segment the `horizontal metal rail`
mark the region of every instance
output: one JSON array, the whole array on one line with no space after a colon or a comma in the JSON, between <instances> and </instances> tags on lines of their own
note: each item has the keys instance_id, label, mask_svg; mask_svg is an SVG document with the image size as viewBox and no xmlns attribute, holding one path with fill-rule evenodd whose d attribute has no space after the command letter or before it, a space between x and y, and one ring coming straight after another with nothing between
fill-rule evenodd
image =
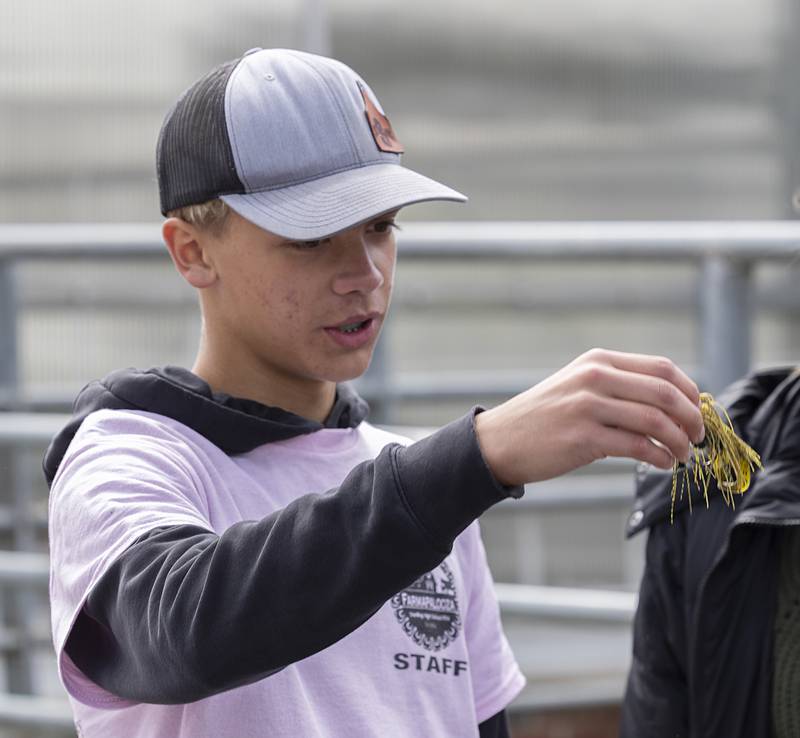
<instances>
[{"instance_id":1,"label":"horizontal metal rail","mask_svg":"<svg viewBox=\"0 0 800 738\"><path fill-rule=\"evenodd\" d=\"M699 258L705 255L725 255L746 259L797 259L800 248L800 223L794 221L639 222L453 222L405 224L399 242L418 258L428 257L439 258L459 255L477 258L530 257L561 259L625 259L629 258L666 260Z\"/></svg>"},{"instance_id":2,"label":"horizontal metal rail","mask_svg":"<svg viewBox=\"0 0 800 738\"><path fill-rule=\"evenodd\" d=\"M800 250L800 221L648 222L481 222L406 223L398 236L401 257L428 258L527 258L532 256L557 259L615 259L631 257L662 260L695 259L707 254L721 254L747 259L798 259ZM157 224L12 224L0 225L0 258L27 259L89 257L98 259L167 257Z\"/></svg>"},{"instance_id":3,"label":"horizontal metal rail","mask_svg":"<svg viewBox=\"0 0 800 738\"><path fill-rule=\"evenodd\" d=\"M607 622L630 623L635 612L637 599L636 594L628 592L599 590L591 589L496 583L495 588L502 614L523 616L527 618L569 620L586 620L594 622Z\"/></svg>"},{"instance_id":4,"label":"horizontal metal rail","mask_svg":"<svg viewBox=\"0 0 800 738\"><path fill-rule=\"evenodd\" d=\"M25 728L32 728L60 734L70 730L74 736L74 725L71 708L66 698L52 698L40 696L0 693L0 724Z\"/></svg>"},{"instance_id":5,"label":"horizontal metal rail","mask_svg":"<svg viewBox=\"0 0 800 738\"><path fill-rule=\"evenodd\" d=\"M0 551L0 586L12 585L17 586L47 586L49 574L49 557L45 554L27 552L7 551Z\"/></svg>"},{"instance_id":6,"label":"horizontal metal rail","mask_svg":"<svg viewBox=\"0 0 800 738\"><path fill-rule=\"evenodd\" d=\"M55 413L30 413L0 412L0 444L11 445L45 445L51 440L53 436L69 422L71 416L67 414Z\"/></svg>"},{"instance_id":7,"label":"horizontal metal rail","mask_svg":"<svg viewBox=\"0 0 800 738\"><path fill-rule=\"evenodd\" d=\"M467 222L407 223L398 238L400 259L429 260L625 260L688 261L702 269L702 287L693 303L699 314L701 359L695 378L706 389L715 393L748 370L750 363L750 331L753 296L752 264L768 260L800 263L800 221L735 221L731 222ZM19 387L16 353L16 314L20 304L15 296L11 271L15 262L42 259L168 259L157 224L0 224L0 286L6 285L0 292L0 394L0 400L6 407L22 407L14 403ZM376 360L368 378L383 391L370 395L381 413L394 399L431 398L434 387L420 388L375 368L386 363ZM453 391L451 380L435 388L437 395L464 398L476 391L482 396L502 397L493 384L478 386L468 383ZM523 389L515 383L512 390Z\"/></svg>"},{"instance_id":8,"label":"horizontal metal rail","mask_svg":"<svg viewBox=\"0 0 800 738\"><path fill-rule=\"evenodd\" d=\"M625 679L623 675L617 678L611 677L604 680L593 680L588 684L547 684L538 682L525 691L507 707L510 715L538 712L618 706L623 699Z\"/></svg>"}]
</instances>

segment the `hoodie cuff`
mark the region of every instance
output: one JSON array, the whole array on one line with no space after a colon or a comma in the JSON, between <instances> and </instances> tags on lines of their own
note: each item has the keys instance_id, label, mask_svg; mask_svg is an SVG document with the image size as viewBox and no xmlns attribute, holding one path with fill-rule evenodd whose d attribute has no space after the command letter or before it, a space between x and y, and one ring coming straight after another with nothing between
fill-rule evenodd
<instances>
[{"instance_id":1,"label":"hoodie cuff","mask_svg":"<svg viewBox=\"0 0 800 738\"><path fill-rule=\"evenodd\" d=\"M475 416L484 409L476 406L467 415L445 426L430 436L407 447L397 447L395 462L400 489L418 522L439 547L450 548L455 537L490 507L506 498L520 498L524 492L524 486L511 487L500 484L493 475L482 454L475 431Z\"/></svg>"}]
</instances>

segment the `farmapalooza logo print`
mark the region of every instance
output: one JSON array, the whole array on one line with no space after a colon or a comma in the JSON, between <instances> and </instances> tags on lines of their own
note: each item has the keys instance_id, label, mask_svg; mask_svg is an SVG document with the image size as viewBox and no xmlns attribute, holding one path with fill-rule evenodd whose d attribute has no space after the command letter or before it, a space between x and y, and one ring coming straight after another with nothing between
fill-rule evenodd
<instances>
[{"instance_id":1,"label":"farmapalooza logo print","mask_svg":"<svg viewBox=\"0 0 800 738\"><path fill-rule=\"evenodd\" d=\"M399 621L407 635L418 645L430 651L438 651L448 646L457 636L461 627L461 622L453 574L447 563L443 562L434 570L422 576L407 588L394 596L391 600L391 604Z\"/></svg>"}]
</instances>

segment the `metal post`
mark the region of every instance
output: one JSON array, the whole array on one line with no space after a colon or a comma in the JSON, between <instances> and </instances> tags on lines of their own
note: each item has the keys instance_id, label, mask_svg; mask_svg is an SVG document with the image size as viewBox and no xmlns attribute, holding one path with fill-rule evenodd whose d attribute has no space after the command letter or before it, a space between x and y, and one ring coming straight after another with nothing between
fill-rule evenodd
<instances>
[{"instance_id":1,"label":"metal post","mask_svg":"<svg viewBox=\"0 0 800 738\"><path fill-rule=\"evenodd\" d=\"M10 259L0 257L0 407L16 402L18 375L17 342L17 306L15 285L14 264Z\"/></svg>"},{"instance_id":2,"label":"metal post","mask_svg":"<svg viewBox=\"0 0 800 738\"><path fill-rule=\"evenodd\" d=\"M37 543L36 524L34 513L34 493L40 472L38 460L38 446L32 454L30 449L20 444L12 447L13 492L14 498L11 506L14 511L14 520L13 541L15 550L32 552L36 550Z\"/></svg>"},{"instance_id":3,"label":"metal post","mask_svg":"<svg viewBox=\"0 0 800 738\"><path fill-rule=\"evenodd\" d=\"M706 382L705 390L716 393L749 371L751 344L751 295L750 284L751 262L713 253L705 256L702 266L702 276L700 282L701 329L700 334L701 345L699 353Z\"/></svg>"},{"instance_id":4,"label":"metal post","mask_svg":"<svg viewBox=\"0 0 800 738\"><path fill-rule=\"evenodd\" d=\"M12 406L18 401L17 306L14 264L11 258L0 258L0 407ZM5 619L9 629L17 634L18 639L13 650L8 653L6 662L8 690L19 693L30 693L32 686L31 647L27 624L31 616L33 603L30 593L16 590L5 593L4 601ZM14 492L13 508L16 513L20 513L20 504L29 509L27 498L22 501L19 484L27 480L21 479L21 448L11 448L11 467L3 470L0 483L10 484ZM27 540L29 532L27 511L22 521L16 516L13 535L15 546L23 542L20 536Z\"/></svg>"},{"instance_id":5,"label":"metal post","mask_svg":"<svg viewBox=\"0 0 800 738\"><path fill-rule=\"evenodd\" d=\"M330 56L332 51L330 25L326 0L303 0L301 7L300 21L301 25L300 36L303 50L325 56Z\"/></svg>"},{"instance_id":6,"label":"metal post","mask_svg":"<svg viewBox=\"0 0 800 738\"><path fill-rule=\"evenodd\" d=\"M30 626L36 619L35 614L41 611L42 604L36 594L28 588L22 587L9 592L6 607L6 618L9 629L16 635L14 649L9 651L6 661L8 687L9 693L30 694L35 692L35 676L34 659L35 643ZM36 542L32 505L34 486L33 471L36 465L24 445L11 445L13 477L11 481L14 497L12 508L14 515L13 541L15 550L31 552L35 550Z\"/></svg>"},{"instance_id":7,"label":"metal post","mask_svg":"<svg viewBox=\"0 0 800 738\"><path fill-rule=\"evenodd\" d=\"M518 514L513 518L512 529L516 544L516 556L515 577L516 581L530 585L543 585L547 583L547 546L545 540L545 522L541 514L524 515Z\"/></svg>"}]
</instances>

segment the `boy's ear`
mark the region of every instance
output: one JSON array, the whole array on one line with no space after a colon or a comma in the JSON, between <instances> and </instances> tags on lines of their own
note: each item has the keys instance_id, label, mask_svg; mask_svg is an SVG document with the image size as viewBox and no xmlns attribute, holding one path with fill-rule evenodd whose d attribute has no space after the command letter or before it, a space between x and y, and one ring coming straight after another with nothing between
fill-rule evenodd
<instances>
[{"instance_id":1,"label":"boy's ear","mask_svg":"<svg viewBox=\"0 0 800 738\"><path fill-rule=\"evenodd\" d=\"M202 289L211 286L217 279L217 274L208 256L208 243L210 239L201 231L189 223L179 218L170 217L162 224L162 237L168 249L175 267L189 284L196 288Z\"/></svg>"}]
</instances>

